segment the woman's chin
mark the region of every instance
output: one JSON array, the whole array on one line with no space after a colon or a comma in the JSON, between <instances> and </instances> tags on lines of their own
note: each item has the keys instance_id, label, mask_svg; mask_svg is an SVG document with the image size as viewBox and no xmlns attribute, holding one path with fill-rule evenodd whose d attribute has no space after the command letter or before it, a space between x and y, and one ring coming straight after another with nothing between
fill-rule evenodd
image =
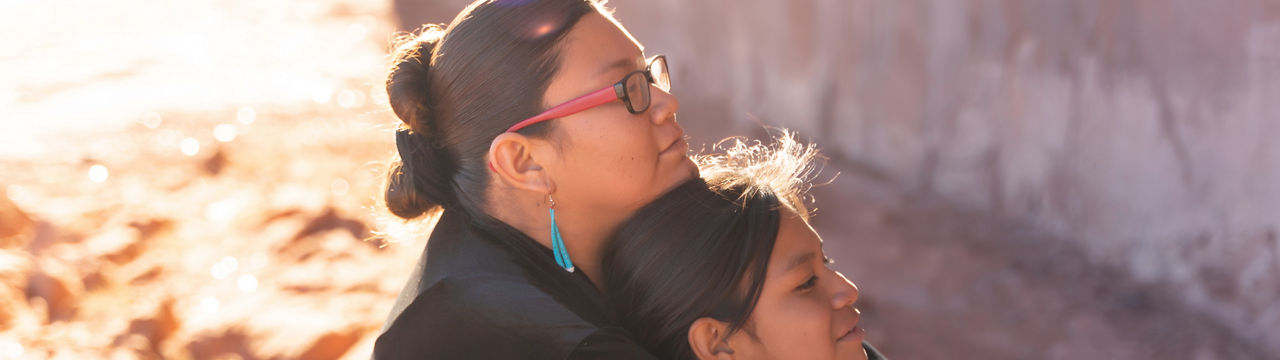
<instances>
[{"instance_id":1,"label":"woman's chin","mask_svg":"<svg viewBox=\"0 0 1280 360\"><path fill-rule=\"evenodd\" d=\"M667 175L671 179L663 193L699 176L699 170L696 164L687 156L683 155L678 158L673 157L669 158L672 162L668 164L669 168Z\"/></svg>"},{"instance_id":2,"label":"woman's chin","mask_svg":"<svg viewBox=\"0 0 1280 360\"><path fill-rule=\"evenodd\" d=\"M696 164L694 163L692 159L685 155L680 161L681 166L686 176L683 177L681 182L686 181L690 179L695 178L700 176L700 171Z\"/></svg>"}]
</instances>

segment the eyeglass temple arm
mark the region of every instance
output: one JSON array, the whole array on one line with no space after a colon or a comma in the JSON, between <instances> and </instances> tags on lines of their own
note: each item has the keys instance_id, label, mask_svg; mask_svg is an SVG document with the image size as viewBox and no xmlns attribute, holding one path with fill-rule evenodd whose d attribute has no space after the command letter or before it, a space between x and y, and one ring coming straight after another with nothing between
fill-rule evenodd
<instances>
[{"instance_id":1,"label":"eyeglass temple arm","mask_svg":"<svg viewBox=\"0 0 1280 360\"><path fill-rule=\"evenodd\" d=\"M573 99L551 108L539 114L515 124L506 131L509 132L514 132L536 123L556 118L565 117L585 110L597 106L604 104L619 98L614 86L610 86Z\"/></svg>"}]
</instances>

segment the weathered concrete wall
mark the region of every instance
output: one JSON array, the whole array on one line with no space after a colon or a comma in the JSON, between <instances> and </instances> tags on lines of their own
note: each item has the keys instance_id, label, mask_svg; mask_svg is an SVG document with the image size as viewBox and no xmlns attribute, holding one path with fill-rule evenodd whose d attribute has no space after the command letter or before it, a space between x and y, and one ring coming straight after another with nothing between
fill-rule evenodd
<instances>
[{"instance_id":1,"label":"weathered concrete wall","mask_svg":"<svg viewBox=\"0 0 1280 360\"><path fill-rule=\"evenodd\" d=\"M614 0L618 16L652 53L667 53L673 68L675 91L682 101L681 121L699 141L726 135L759 132L760 123L784 126L814 138L835 159L871 170L913 192L936 195L963 206L1026 223L1074 243L1094 262L1123 269L1133 280L1171 286L1187 305L1212 315L1239 336L1279 351L1280 320L1280 144L1280 1L948 1L859 0L755 1ZM423 20L448 21L463 1L416 5L441 9Z\"/></svg>"},{"instance_id":2,"label":"weathered concrete wall","mask_svg":"<svg viewBox=\"0 0 1280 360\"><path fill-rule=\"evenodd\" d=\"M1280 2L994 1L614 1L619 18L652 50L669 53L684 103L720 97L721 109L703 110L737 120L739 133L759 126L744 113L809 134L840 159L866 164L911 189L935 193L958 203L1031 223L1079 243L1093 261L1127 269L1136 280L1173 284L1187 302L1220 318L1241 335L1257 341L1280 338L1280 94ZM685 117L682 121L692 127L703 119Z\"/></svg>"}]
</instances>

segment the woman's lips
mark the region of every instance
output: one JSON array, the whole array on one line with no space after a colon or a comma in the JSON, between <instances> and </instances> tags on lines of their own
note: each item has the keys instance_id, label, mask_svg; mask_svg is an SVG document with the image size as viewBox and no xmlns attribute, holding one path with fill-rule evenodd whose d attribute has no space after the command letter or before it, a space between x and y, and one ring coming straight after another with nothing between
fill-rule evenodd
<instances>
[{"instance_id":1,"label":"woman's lips","mask_svg":"<svg viewBox=\"0 0 1280 360\"><path fill-rule=\"evenodd\" d=\"M677 152L683 155L687 154L689 145L683 136L676 140L666 148L661 151L659 155L665 155L669 153Z\"/></svg>"}]
</instances>

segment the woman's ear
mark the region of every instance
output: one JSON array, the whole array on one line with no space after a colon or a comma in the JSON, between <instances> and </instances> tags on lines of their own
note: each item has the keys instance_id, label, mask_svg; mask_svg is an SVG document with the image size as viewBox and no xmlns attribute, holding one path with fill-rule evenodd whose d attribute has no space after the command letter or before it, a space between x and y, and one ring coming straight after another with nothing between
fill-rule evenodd
<instances>
[{"instance_id":1,"label":"woman's ear","mask_svg":"<svg viewBox=\"0 0 1280 360\"><path fill-rule=\"evenodd\" d=\"M727 341L728 337L728 324L712 318L707 317L703 317L694 321L690 326L688 334L688 341L695 356L700 360L715 359L721 360L726 359L734 359L734 351L729 346Z\"/></svg>"},{"instance_id":2,"label":"woman's ear","mask_svg":"<svg viewBox=\"0 0 1280 360\"><path fill-rule=\"evenodd\" d=\"M489 166L496 179L517 188L539 193L554 193L554 185L550 180L543 166L534 155L532 139L517 133L508 133L499 134L492 142L488 154Z\"/></svg>"}]
</instances>

